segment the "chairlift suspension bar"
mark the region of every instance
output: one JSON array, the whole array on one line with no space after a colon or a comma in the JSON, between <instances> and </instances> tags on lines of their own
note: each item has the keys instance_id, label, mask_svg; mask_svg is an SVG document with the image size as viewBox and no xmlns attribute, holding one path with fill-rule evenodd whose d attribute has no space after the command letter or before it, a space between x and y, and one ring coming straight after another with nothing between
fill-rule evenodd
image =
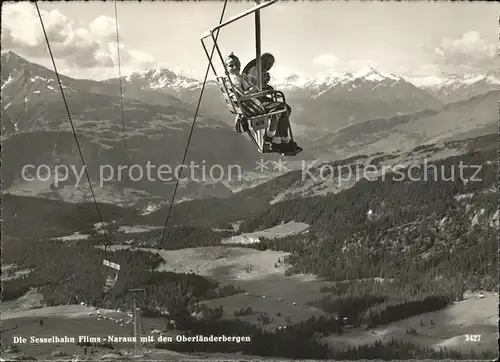
<instances>
[{"instance_id":1,"label":"chairlift suspension bar","mask_svg":"<svg viewBox=\"0 0 500 362\"><path fill-rule=\"evenodd\" d=\"M260 10L255 10L255 30L256 52L256 56L257 84L258 91L262 91L262 87L261 56L261 29L260 14ZM260 0L255 0L258 7Z\"/></svg>"},{"instance_id":2,"label":"chairlift suspension bar","mask_svg":"<svg viewBox=\"0 0 500 362\"><path fill-rule=\"evenodd\" d=\"M208 51L203 40L203 38L201 41L205 52L209 60L209 64L213 71L215 76L217 77L217 73L212 61L211 60L213 57L214 50L216 50L222 62L224 58L218 45L217 40L219 32L219 30L217 30L217 34L214 35L213 31L210 35L212 38L214 44L212 50L212 54L210 55L209 56ZM225 66L224 67L227 74L227 70Z\"/></svg>"},{"instance_id":3,"label":"chairlift suspension bar","mask_svg":"<svg viewBox=\"0 0 500 362\"><path fill-rule=\"evenodd\" d=\"M280 0L272 0L259 4L253 8L241 13L226 21L221 23L204 33L201 38L201 42L206 55L210 62L210 66L216 78L218 75L212 61L212 56L209 55L208 50L205 44L205 39L211 36L215 48L224 67L226 76L228 72L225 66L224 61L224 57L217 43L218 33L220 29L244 17L255 13L256 17L257 17L257 13L262 9L267 7L279 1ZM258 49L258 54L260 55L260 12L257 20L256 18L256 39L257 37L256 45ZM262 72L258 72L259 76L260 84L259 88L261 91L262 81L262 76L259 74ZM259 55L257 64L260 68L260 57ZM218 31L216 35L214 35L214 31ZM257 4L261 0L256 0ZM231 85L232 83L230 79Z\"/></svg>"},{"instance_id":4,"label":"chairlift suspension bar","mask_svg":"<svg viewBox=\"0 0 500 362\"><path fill-rule=\"evenodd\" d=\"M279 1L280 0L273 0L266 2L259 5L253 8L241 13L230 19L214 27L203 34L202 39L204 39L210 36L213 32L226 26L238 20L255 12L271 5Z\"/></svg>"},{"instance_id":5,"label":"chairlift suspension bar","mask_svg":"<svg viewBox=\"0 0 500 362\"><path fill-rule=\"evenodd\" d=\"M212 56L210 56L203 40L202 38L201 42L206 55L208 59L212 59L213 55L216 46L214 43L214 47L212 49ZM210 60L209 64L216 77L217 77L217 73L215 68L212 62ZM214 37L217 38L218 36L218 32L220 31L217 31L217 35ZM220 55L220 50L219 53Z\"/></svg>"}]
</instances>

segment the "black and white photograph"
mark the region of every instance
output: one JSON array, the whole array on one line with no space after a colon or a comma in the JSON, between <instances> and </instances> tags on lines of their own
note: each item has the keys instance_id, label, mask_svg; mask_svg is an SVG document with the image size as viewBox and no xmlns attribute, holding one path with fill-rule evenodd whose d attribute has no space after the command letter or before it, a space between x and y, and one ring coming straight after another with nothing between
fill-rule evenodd
<instances>
[{"instance_id":1,"label":"black and white photograph","mask_svg":"<svg viewBox=\"0 0 500 362\"><path fill-rule=\"evenodd\" d=\"M1 361L28 360L115 361L265 360L498 360L499 331L499 206L500 2L219 0L215 1L21 1L1 2Z\"/></svg>"}]
</instances>

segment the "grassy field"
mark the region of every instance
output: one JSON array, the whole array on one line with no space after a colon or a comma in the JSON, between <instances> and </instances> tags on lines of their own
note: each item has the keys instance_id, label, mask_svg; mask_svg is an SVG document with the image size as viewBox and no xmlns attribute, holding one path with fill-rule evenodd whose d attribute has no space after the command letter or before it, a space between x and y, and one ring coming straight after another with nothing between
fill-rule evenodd
<instances>
[{"instance_id":1,"label":"grassy field","mask_svg":"<svg viewBox=\"0 0 500 362\"><path fill-rule=\"evenodd\" d=\"M242 320L257 324L261 324L257 319L259 314L266 313L272 319L271 323L265 326L265 330L273 330L280 326L286 325L288 320L295 323L305 320L314 315L318 316L326 314L317 308L307 306L306 303L325 296L319 289L324 286L331 286L332 282L321 281L310 275L303 275L285 276L286 266L281 262L287 253L272 251L261 251L247 248L214 246L215 247L192 248L177 250L140 249L159 253L165 262L157 269L161 271L192 272L216 280L222 283L228 283L243 288L246 292L231 296L202 302L211 308L223 306L225 313L224 318L234 318L234 312L242 308L251 307L256 314L241 317ZM114 248L123 248L122 245Z\"/></svg>"},{"instance_id":2,"label":"grassy field","mask_svg":"<svg viewBox=\"0 0 500 362\"><path fill-rule=\"evenodd\" d=\"M166 261L158 267L157 271L171 271L181 273L188 273L193 272L202 276L213 279L221 283L228 283L241 287L254 296L265 296L276 299L283 298L291 303L304 304L323 295L319 290L323 286L330 286L332 282L321 281L311 275L304 275L284 276L287 266L283 264L282 260L288 253L276 251L261 251L243 247L211 246L210 247L190 248L175 250L163 250L144 248L136 248L140 250L158 253ZM113 250L127 248L129 246L112 246ZM240 308L249 306L243 303Z\"/></svg>"},{"instance_id":3,"label":"grassy field","mask_svg":"<svg viewBox=\"0 0 500 362\"><path fill-rule=\"evenodd\" d=\"M243 233L224 240L223 239L222 244L244 244L255 243L259 242L259 238L265 237L266 238L273 239L306 232L309 227L306 223L292 221L287 223L283 223L267 229L250 233Z\"/></svg>"},{"instance_id":4,"label":"grassy field","mask_svg":"<svg viewBox=\"0 0 500 362\"><path fill-rule=\"evenodd\" d=\"M202 302L211 308L223 306L225 319L235 318L234 312L251 306L253 313L239 319L261 326L267 330L274 330L278 327L306 320L311 317L325 315L323 311L306 304L311 301L321 299L325 294L319 289L334 283L318 280L314 275L303 275L285 276L286 266L282 260L288 253L268 250L264 251L234 246L212 246L177 250L139 249L157 253L165 260L157 270L184 273L195 273L225 284L230 284L243 288L246 292ZM322 340L333 347L342 348L352 345L372 344L377 340L388 341L393 337L409 341L424 346L444 347L466 351L472 348L478 351L496 348L498 335L498 296L487 293L483 299L469 298L442 310L406 319L372 330L364 330L347 327L343 335L332 335ZM113 335L124 337L133 336L133 325L116 323L110 320L97 320L95 314L89 315L89 307L75 305L39 308L43 305L43 299L35 290L14 301L1 303L2 319L2 349L12 342L14 336L60 337L85 335L95 337ZM63 345L49 344L29 344L19 345L21 352L39 359L51 358L52 352L61 349L68 355L83 355L82 348L72 343ZM307 232L308 224L290 222L265 230L233 237L230 242L246 241L261 237L277 237L294 233ZM165 318L145 318L143 323L145 336L155 329L165 330ZM177 353L149 348L149 358L175 360L187 357ZM122 353L120 359L131 358L122 354L131 352L133 344L114 344ZM481 334L479 343L465 342L465 334ZM124 312L104 311L111 317L131 320ZM99 358L112 351L105 348L94 348L96 352L92 358ZM266 312L271 322L263 326L258 317ZM122 228L126 232L139 232L144 230L139 226L134 228ZM407 328L415 328L416 334L406 334ZM114 249L129 248L118 244ZM237 359L246 359L238 354ZM38 324L42 318L44 325Z\"/></svg>"},{"instance_id":5,"label":"grassy field","mask_svg":"<svg viewBox=\"0 0 500 362\"><path fill-rule=\"evenodd\" d=\"M475 351L498 350L498 306L499 300L497 295L490 293L485 293L485 298L479 299L472 297L456 303L442 310L423 314L392 323L390 325L368 330L354 329L347 329L342 336L332 335L322 339L333 347L342 348L348 345L359 345L372 344L377 340L384 342L395 338L428 347L432 346L437 349L441 346L449 349L467 352L471 349ZM466 342L466 334L480 335L480 342ZM405 333L408 328L413 328L417 331L417 335Z\"/></svg>"},{"instance_id":6,"label":"grassy field","mask_svg":"<svg viewBox=\"0 0 500 362\"><path fill-rule=\"evenodd\" d=\"M285 267L282 263L276 265L278 259L282 259L287 254L282 252L262 251L239 247L220 247L194 248L170 251L162 250L158 251L165 261L158 269L167 271L188 272L192 271L219 281L243 287L247 292L224 298L210 300L206 304L213 308L223 305L226 318L234 318L234 311L249 306L256 312L267 313L272 320L265 328L270 330L285 324L287 317L294 322L305 320L314 315L323 315L323 311L303 305L308 301L315 299L322 294L319 290L321 286L330 284L319 281L312 276L285 276ZM78 305L63 306L29 309L34 305L40 305L41 301L33 291L29 300L25 297L9 304L2 304L2 319L3 325L2 346L12 343L13 336L74 336L84 334L90 336L106 336L111 333L120 336L132 336L132 324L121 326L109 320L96 321L96 315L88 316L89 308ZM52 352L61 348L69 355L83 355L83 350L74 344L54 345L41 344L33 345L26 344L19 347L22 352L38 358L49 358ZM167 320L160 318L145 318L144 323L146 334L155 329L164 330ZM258 325L257 314L241 318ZM125 344L115 346L122 350L129 350L133 347ZM100 348L96 353L101 355L110 351ZM44 326L39 325L40 318L44 320ZM106 311L110 315L116 312ZM21 307L19 300L24 300ZM153 252L158 250L144 249ZM237 356L238 360L245 357ZM280 317L275 315L281 313Z\"/></svg>"},{"instance_id":7,"label":"grassy field","mask_svg":"<svg viewBox=\"0 0 500 362\"><path fill-rule=\"evenodd\" d=\"M24 295L14 300L2 302L0 302L1 320L7 319L15 313L22 311L33 310L36 308L43 306L43 297L36 289L32 289Z\"/></svg>"},{"instance_id":8,"label":"grassy field","mask_svg":"<svg viewBox=\"0 0 500 362\"><path fill-rule=\"evenodd\" d=\"M83 336L107 338L111 335L118 337L133 337L133 323L121 325L110 320L97 320L95 312L89 316L90 307L76 305L68 305L13 312L2 313L2 352L9 345L13 343L14 337L25 337L29 340L31 336L38 338L44 338L56 336L61 338L72 337L78 340L79 336ZM88 347L86 359L91 360L109 359L122 360L151 360L180 361L196 357L203 358L236 358L240 360L251 360L253 356L197 353L193 355L188 355L162 349L154 349L154 343L148 343L143 346L142 355L134 356L134 343L112 343L114 349L103 347ZM1 360L9 361L22 356L30 356L42 360L55 360L68 355L75 361L77 356L80 360L85 359L83 348L73 343L25 343L27 344L16 344L20 352L14 353L1 352ZM167 320L163 318L143 318L141 329L143 336L151 336L154 329L164 330ZM126 314L112 311L101 310L105 316L117 318L127 318ZM162 334L174 337L178 332L170 331ZM59 351L63 352L56 357L52 354ZM44 322L42 327L40 320Z\"/></svg>"},{"instance_id":9,"label":"grassy field","mask_svg":"<svg viewBox=\"0 0 500 362\"><path fill-rule=\"evenodd\" d=\"M372 344L377 340L388 341L393 337L425 346L444 347L465 352L471 350L480 351L497 348L498 328L498 295L485 292L485 298L479 299L471 297L440 311L432 312L409 318L372 330L364 330L347 328L342 336L334 335L322 339L332 346L339 348L355 345ZM119 324L110 320L97 320L95 313L89 315L90 307L73 305L22 310L6 310L7 304L2 302L2 349L13 342L14 337L39 337L64 336L77 338L82 335L105 338L109 335L128 337L133 336L133 324ZM263 327L268 331L285 324L285 320L288 316L295 322L306 319L313 315L322 315L321 311L298 304L294 306L285 299L280 300L279 293L269 293L265 297L244 293L206 302L211 308L221 305L225 308L225 318L234 318L233 312L249 305L257 313L249 316L239 317L243 320L258 324L257 312L267 312L272 322ZM21 353L41 359L56 359L51 354L61 349L67 356L83 356L83 349L74 343L30 344L17 344ZM105 355L112 357L117 349L121 355L120 359L132 359L133 343L113 343L115 351L101 347L88 347L88 357L97 359ZM155 359L180 360L188 356L173 352L154 349L150 343L144 347L148 358ZM142 330L143 335L150 335L154 329L164 330L166 320L162 318L144 318ZM131 320L123 312L101 310L106 316ZM480 334L480 342L465 342L465 334ZM312 293L317 282L311 280L301 282L309 287ZM39 301L34 291L23 300ZM406 334L407 328L416 328L417 335ZM9 360L11 354L2 353L2 358ZM244 359L251 358L239 355L234 357ZM26 302L23 306L28 309L30 303ZM44 322L43 327L39 323L40 319ZM275 316L277 312L281 313L280 317ZM174 335L173 331L168 335Z\"/></svg>"},{"instance_id":10,"label":"grassy field","mask_svg":"<svg viewBox=\"0 0 500 362\"><path fill-rule=\"evenodd\" d=\"M242 316L238 317L239 319L259 326L268 331L273 331L281 326L285 326L290 323L296 323L307 320L313 316L319 317L326 314L317 308L300 305L294 305L292 301L296 299L281 299L268 295L263 296L248 294L238 294L229 297L221 298L207 301L202 303L211 308L216 308L222 306L224 310L223 318L230 319L235 319L234 312L244 308L251 307L253 312L251 315ZM258 319L262 313L266 313L270 319L270 323L265 325Z\"/></svg>"},{"instance_id":11,"label":"grassy field","mask_svg":"<svg viewBox=\"0 0 500 362\"><path fill-rule=\"evenodd\" d=\"M126 313L106 310L100 310L107 316L116 319L121 318L124 322L118 323L110 319L104 319L98 320L94 310L90 316L90 307L78 305L69 305L65 306L47 307L37 309L2 312L2 349L11 344L16 336L28 338L32 337L74 337L76 342L80 336L98 337L106 338L110 335L121 337L133 337L133 325ZM61 350L68 355L83 355L83 349L75 343L35 343L17 344L21 352L29 356L33 356L39 359L49 358L54 351ZM148 335L155 329L164 330L167 321L162 318L143 318L143 335ZM123 352L133 351L134 343L112 343L114 348ZM90 357L92 348L97 356L113 351L107 348L93 347L87 349ZM40 326L40 320L44 322Z\"/></svg>"},{"instance_id":12,"label":"grassy field","mask_svg":"<svg viewBox=\"0 0 500 362\"><path fill-rule=\"evenodd\" d=\"M5 193L20 196L38 197L59 200L71 203L91 202L93 200L87 183L82 180L80 184L63 187L55 192L51 188L51 184L55 181L51 178L46 181L38 180L29 181L17 180L8 188L4 190ZM141 195L135 195L132 193L128 193L117 185L104 185L100 188L98 184L93 184L96 196L99 202L126 206L130 206L144 197Z\"/></svg>"}]
</instances>

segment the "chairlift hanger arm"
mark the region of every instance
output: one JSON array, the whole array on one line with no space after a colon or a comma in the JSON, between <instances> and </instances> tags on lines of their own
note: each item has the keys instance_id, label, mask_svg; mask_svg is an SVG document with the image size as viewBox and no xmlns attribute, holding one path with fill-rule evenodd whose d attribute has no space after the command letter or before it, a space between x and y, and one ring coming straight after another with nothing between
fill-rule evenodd
<instances>
[{"instance_id":1,"label":"chairlift hanger arm","mask_svg":"<svg viewBox=\"0 0 500 362\"><path fill-rule=\"evenodd\" d=\"M279 1L280 0L271 0L261 4L238 15L212 28L202 35L202 40L210 36L213 32L222 28L242 18L271 5Z\"/></svg>"},{"instance_id":2,"label":"chairlift hanger arm","mask_svg":"<svg viewBox=\"0 0 500 362\"><path fill-rule=\"evenodd\" d=\"M255 31L256 53L256 58L257 76L257 80L256 78L257 83L256 85L259 91L262 91L262 77L261 54L261 27L260 14L260 10L255 12ZM260 0L255 0L257 5L260 3Z\"/></svg>"}]
</instances>

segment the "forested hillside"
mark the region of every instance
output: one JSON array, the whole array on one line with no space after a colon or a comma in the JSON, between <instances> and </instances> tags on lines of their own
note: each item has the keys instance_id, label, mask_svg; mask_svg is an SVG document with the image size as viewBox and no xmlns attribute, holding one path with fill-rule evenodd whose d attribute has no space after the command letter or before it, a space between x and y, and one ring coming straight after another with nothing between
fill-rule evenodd
<instances>
[{"instance_id":1,"label":"forested hillside","mask_svg":"<svg viewBox=\"0 0 500 362\"><path fill-rule=\"evenodd\" d=\"M165 208L149 216L138 216L134 210L109 206L103 207L107 219L118 219L121 225L143 224L145 220L160 228L148 232L132 233L116 232L111 241L137 247L159 247L173 249L221 244L222 240L238 233L231 229L231 221L242 220L239 232L253 232L292 220L310 224L308 232L276 239L264 239L247 247L285 251L291 253L284 261L289 265L287 274L310 273L337 283L322 290L324 297L310 301L309 305L322 309L331 317L324 319L311 319L273 334L246 322L222 319L223 310L202 309L202 318L190 314L200 308L197 302L243 292L239 288L221 284L197 275L153 271L164 261L158 254L136 250L105 251L95 245L103 245L106 239L93 228L99 219L92 204L75 205L40 199L9 196L3 198L4 230L2 264L32 271L21 278L3 281L3 300L12 300L22 295L32 287L37 287L48 305L85 302L107 307L128 309L126 290L138 287L146 288L147 297L142 307L144 315L159 315L167 311L183 330L194 335L209 330L227 334L250 334L253 340L252 344L191 344L190 348L208 352L243 352L264 356L316 358L406 358L410 355L419 358L461 358L482 356L443 350L439 352L400 341L335 351L319 342L321 336L343 332L340 316L351 326L373 328L423 313L439 310L462 298L466 290L498 290L497 252L498 208L496 151L490 139L462 141L466 154L428 163L426 168L412 167L412 180L400 179L409 172L389 173L376 180L361 180L350 188L336 194L291 199L269 204L275 194L296 181L297 176L292 173L225 199L196 200L175 205L172 211L173 218L160 245ZM122 266L117 285L107 296L100 292L107 276L101 261L106 257ZM70 234L76 231L90 235L88 240L62 241L48 238ZM186 344L170 344L156 347L185 351ZM433 152L430 145L414 152ZM371 163L377 165L384 160L383 155Z\"/></svg>"}]
</instances>

